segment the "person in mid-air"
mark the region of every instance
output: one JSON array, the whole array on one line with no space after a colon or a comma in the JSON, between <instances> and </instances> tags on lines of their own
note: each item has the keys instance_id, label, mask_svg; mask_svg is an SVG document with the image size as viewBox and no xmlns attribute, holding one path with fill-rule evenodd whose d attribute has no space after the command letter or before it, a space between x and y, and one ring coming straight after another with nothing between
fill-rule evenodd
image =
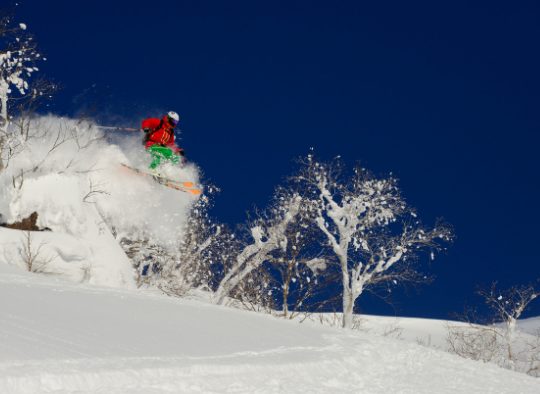
<instances>
[{"instance_id":1,"label":"person in mid-air","mask_svg":"<svg viewBox=\"0 0 540 394\"><path fill-rule=\"evenodd\" d=\"M170 111L160 119L158 118L149 118L142 121L142 128L145 134L144 142L146 150L152 155L152 161L149 167L151 169L156 169L161 163L163 159L167 160L175 164L181 162L184 156L184 150L178 147L175 142L174 130L180 119L178 114L174 111Z\"/></svg>"}]
</instances>

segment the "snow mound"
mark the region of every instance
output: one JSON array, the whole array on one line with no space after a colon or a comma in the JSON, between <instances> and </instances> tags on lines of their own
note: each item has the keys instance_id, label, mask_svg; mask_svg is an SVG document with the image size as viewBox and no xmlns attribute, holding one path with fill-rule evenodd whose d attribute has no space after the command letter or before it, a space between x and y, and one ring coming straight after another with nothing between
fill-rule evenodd
<instances>
[{"instance_id":1,"label":"snow mound","mask_svg":"<svg viewBox=\"0 0 540 394\"><path fill-rule=\"evenodd\" d=\"M59 238L43 233L32 233L35 247L40 250L42 259L50 260L46 272L59 273L71 279L87 281L91 283L112 286L133 287L134 283L131 263L118 244L120 238L143 239L172 249L181 238L188 211L196 198L192 195L165 188L149 178L142 177L124 168L122 163L142 168L148 167L149 160L140 143L139 136L134 134L112 139L91 122L48 116L33 119L24 128L26 135L13 150L15 154L8 163L7 168L0 173L0 221L15 222L27 217L33 212L38 212L38 227L48 227ZM0 262L23 266L24 236L5 229L0 229L2 248ZM183 168L165 168L166 174L183 180L198 181L198 169L193 165Z\"/></svg>"}]
</instances>

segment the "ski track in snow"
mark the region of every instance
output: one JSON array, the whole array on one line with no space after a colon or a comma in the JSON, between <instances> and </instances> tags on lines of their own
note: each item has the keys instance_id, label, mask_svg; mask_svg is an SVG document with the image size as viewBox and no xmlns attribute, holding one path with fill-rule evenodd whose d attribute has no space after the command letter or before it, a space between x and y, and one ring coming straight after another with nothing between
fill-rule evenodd
<instances>
[{"instance_id":1,"label":"ski track in snow","mask_svg":"<svg viewBox=\"0 0 540 394\"><path fill-rule=\"evenodd\" d=\"M78 393L107 394L124 393L147 394L182 393L464 393L540 393L540 381L489 365L458 358L442 352L406 342L359 332L328 328L313 323L301 324L254 313L225 308L190 300L170 298L156 293L80 285L53 278L33 275L0 265L0 393L52 393L57 394Z\"/></svg>"}]
</instances>

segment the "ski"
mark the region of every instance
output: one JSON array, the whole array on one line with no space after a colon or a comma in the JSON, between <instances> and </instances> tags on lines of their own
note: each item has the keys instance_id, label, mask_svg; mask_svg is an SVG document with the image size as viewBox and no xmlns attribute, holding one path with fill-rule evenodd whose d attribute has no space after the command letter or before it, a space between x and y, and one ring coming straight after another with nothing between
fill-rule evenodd
<instances>
[{"instance_id":1,"label":"ski","mask_svg":"<svg viewBox=\"0 0 540 394\"><path fill-rule=\"evenodd\" d=\"M157 175L129 166L123 163L120 164L125 168L128 169L137 174L147 177L151 178L158 183L164 186L180 191L194 195L199 195L202 193L201 189L197 188L193 182L185 181L186 182L176 181Z\"/></svg>"}]
</instances>

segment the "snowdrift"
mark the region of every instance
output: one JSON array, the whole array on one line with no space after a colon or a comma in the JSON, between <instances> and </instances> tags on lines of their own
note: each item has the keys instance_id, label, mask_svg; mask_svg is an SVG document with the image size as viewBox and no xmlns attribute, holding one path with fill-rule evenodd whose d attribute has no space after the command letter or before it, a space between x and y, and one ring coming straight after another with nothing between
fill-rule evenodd
<instances>
[{"instance_id":1,"label":"snowdrift","mask_svg":"<svg viewBox=\"0 0 540 394\"><path fill-rule=\"evenodd\" d=\"M64 275L70 279L115 287L134 287L132 264L117 243L123 237L142 238L172 249L181 237L188 211L195 197L168 189L147 178L141 177L122 167L121 163L144 168L148 165L149 159L144 151L136 134L109 137L91 123L50 116L34 119L29 125L28 134L0 176L0 221L15 222L27 217L33 212L38 212L38 227L48 227L55 236L45 233L31 233L35 253L39 248L41 262L47 261L44 272ZM0 263L24 266L25 233L0 228ZM164 175L198 182L197 168L192 165L182 169L169 167L164 169Z\"/></svg>"}]
</instances>

